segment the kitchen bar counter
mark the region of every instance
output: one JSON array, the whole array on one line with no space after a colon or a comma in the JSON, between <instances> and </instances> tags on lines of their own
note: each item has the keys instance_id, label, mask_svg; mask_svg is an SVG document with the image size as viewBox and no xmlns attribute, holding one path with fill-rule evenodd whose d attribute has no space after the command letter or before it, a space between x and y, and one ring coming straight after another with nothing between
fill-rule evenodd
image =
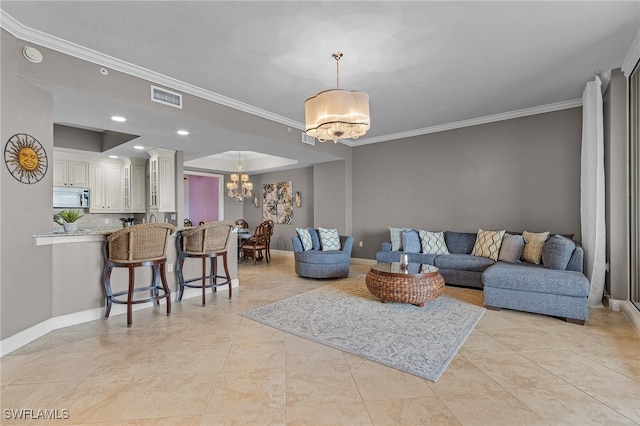
<instances>
[{"instance_id":1,"label":"kitchen bar counter","mask_svg":"<svg viewBox=\"0 0 640 426\"><path fill-rule=\"evenodd\" d=\"M81 229L75 232L69 233L65 233L64 231L47 233L33 235L37 246L57 244L70 243L97 241L104 241L105 236L123 228L119 227L112 227L110 228L103 228Z\"/></svg>"}]
</instances>

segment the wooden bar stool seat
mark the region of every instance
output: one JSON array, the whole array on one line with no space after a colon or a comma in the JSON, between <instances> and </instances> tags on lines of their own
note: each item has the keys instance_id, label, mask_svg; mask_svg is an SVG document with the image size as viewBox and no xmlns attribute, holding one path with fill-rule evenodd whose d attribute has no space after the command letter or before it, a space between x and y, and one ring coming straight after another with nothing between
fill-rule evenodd
<instances>
[{"instance_id":1,"label":"wooden bar stool seat","mask_svg":"<svg viewBox=\"0 0 640 426\"><path fill-rule=\"evenodd\" d=\"M105 262L103 273L103 284L105 292L105 310L103 318L108 319L113 303L127 304L127 326L130 327L132 323L132 305L137 304L152 302L157 306L162 298L166 299L167 317L171 313L170 290L167 284L166 277L167 246L168 238L175 229L173 225L164 223L147 223L124 228L107 236L103 251ZM113 269L118 267L127 268L129 277L127 290L113 293L111 286L111 274ZM135 288L135 268L149 266L152 270L152 281L151 285ZM144 291L150 291L152 296L142 299L134 299L134 294ZM126 299L120 297L126 295Z\"/></svg>"},{"instance_id":2,"label":"wooden bar stool seat","mask_svg":"<svg viewBox=\"0 0 640 426\"><path fill-rule=\"evenodd\" d=\"M227 242L231 229L236 225L232 222L224 221L214 221L205 223L196 227L179 231L176 241L178 259L176 265L176 274L179 286L176 301L181 302L185 287L202 289L202 307L206 302L205 295L207 286L211 288L214 293L219 286L228 285L229 297L232 298L232 286L227 261ZM187 258L200 258L202 262L202 268L200 277L184 279L184 263ZM218 274L217 267L217 257L223 258L224 275ZM207 258L210 262L210 269L207 274ZM195 284L196 280L200 282Z\"/></svg>"}]
</instances>

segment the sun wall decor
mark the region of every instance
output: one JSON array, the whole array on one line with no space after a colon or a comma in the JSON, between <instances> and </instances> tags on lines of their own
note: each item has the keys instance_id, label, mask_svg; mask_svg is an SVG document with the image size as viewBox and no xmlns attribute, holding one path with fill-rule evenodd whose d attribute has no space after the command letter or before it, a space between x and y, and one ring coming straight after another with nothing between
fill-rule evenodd
<instances>
[{"instance_id":1,"label":"sun wall decor","mask_svg":"<svg viewBox=\"0 0 640 426\"><path fill-rule=\"evenodd\" d=\"M46 174L48 167L48 161L46 153L40 142L30 135L21 133L12 136L6 143L4 153L4 161L11 175L17 180L26 184L33 184L41 180Z\"/></svg>"},{"instance_id":2,"label":"sun wall decor","mask_svg":"<svg viewBox=\"0 0 640 426\"><path fill-rule=\"evenodd\" d=\"M272 220L276 223L283 224L291 224L293 219L292 193L292 181L287 181L268 184L263 184L263 220Z\"/></svg>"}]
</instances>

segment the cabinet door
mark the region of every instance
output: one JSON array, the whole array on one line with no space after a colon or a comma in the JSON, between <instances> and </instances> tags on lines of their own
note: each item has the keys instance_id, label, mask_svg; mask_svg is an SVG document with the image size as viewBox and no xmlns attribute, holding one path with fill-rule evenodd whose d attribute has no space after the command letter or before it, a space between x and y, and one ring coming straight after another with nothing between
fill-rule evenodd
<instances>
[{"instance_id":1,"label":"cabinet door","mask_svg":"<svg viewBox=\"0 0 640 426\"><path fill-rule=\"evenodd\" d=\"M68 161L67 170L67 181L69 186L83 188L89 188L89 163L85 162L75 161Z\"/></svg>"},{"instance_id":2,"label":"cabinet door","mask_svg":"<svg viewBox=\"0 0 640 426\"><path fill-rule=\"evenodd\" d=\"M159 193L158 208L161 212L175 212L175 177L174 162L172 158L160 158L159 169L159 184L158 189Z\"/></svg>"},{"instance_id":3,"label":"cabinet door","mask_svg":"<svg viewBox=\"0 0 640 426\"><path fill-rule=\"evenodd\" d=\"M103 212L106 210L104 202L105 199L104 194L104 179L103 168L101 164L90 164L90 212Z\"/></svg>"},{"instance_id":4,"label":"cabinet door","mask_svg":"<svg viewBox=\"0 0 640 426\"><path fill-rule=\"evenodd\" d=\"M149 193L149 201L150 209L158 209L159 204L158 203L158 165L159 161L158 158L151 158L149 161L150 172Z\"/></svg>"},{"instance_id":5,"label":"cabinet door","mask_svg":"<svg viewBox=\"0 0 640 426\"><path fill-rule=\"evenodd\" d=\"M145 181L146 173L145 164L134 164L131 165L130 180L130 207L132 212L137 213L145 213L146 209L145 203L146 199L146 186Z\"/></svg>"},{"instance_id":6,"label":"cabinet door","mask_svg":"<svg viewBox=\"0 0 640 426\"><path fill-rule=\"evenodd\" d=\"M62 186L67 186L67 174L68 168L66 160L56 159L54 157L53 164L53 186L61 187Z\"/></svg>"},{"instance_id":7,"label":"cabinet door","mask_svg":"<svg viewBox=\"0 0 640 426\"><path fill-rule=\"evenodd\" d=\"M107 211L112 212L119 212L123 211L122 200L122 188L123 184L122 177L122 167L120 164L108 163L104 166L105 172L104 186L105 206Z\"/></svg>"}]
</instances>

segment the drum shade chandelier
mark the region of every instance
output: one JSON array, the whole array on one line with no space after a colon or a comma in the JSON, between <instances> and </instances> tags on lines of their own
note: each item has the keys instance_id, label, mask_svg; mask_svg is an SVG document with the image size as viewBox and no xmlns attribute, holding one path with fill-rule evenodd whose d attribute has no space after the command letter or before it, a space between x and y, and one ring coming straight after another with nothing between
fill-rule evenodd
<instances>
[{"instance_id":1,"label":"drum shade chandelier","mask_svg":"<svg viewBox=\"0 0 640 426\"><path fill-rule=\"evenodd\" d=\"M323 91L305 101L305 119L306 133L322 142L333 140L335 144L340 139L356 139L366 133L370 129L369 98L368 94L355 91L339 90L339 61L344 55L340 52L335 52L331 55L336 61L336 89Z\"/></svg>"},{"instance_id":2,"label":"drum shade chandelier","mask_svg":"<svg viewBox=\"0 0 640 426\"><path fill-rule=\"evenodd\" d=\"M231 174L231 182L225 183L228 191L227 195L232 198L235 198L238 202L242 202L244 198L248 198L252 196L253 184L249 180L249 176L242 173L241 156L240 150L238 153L238 163L237 167L238 173Z\"/></svg>"}]
</instances>

